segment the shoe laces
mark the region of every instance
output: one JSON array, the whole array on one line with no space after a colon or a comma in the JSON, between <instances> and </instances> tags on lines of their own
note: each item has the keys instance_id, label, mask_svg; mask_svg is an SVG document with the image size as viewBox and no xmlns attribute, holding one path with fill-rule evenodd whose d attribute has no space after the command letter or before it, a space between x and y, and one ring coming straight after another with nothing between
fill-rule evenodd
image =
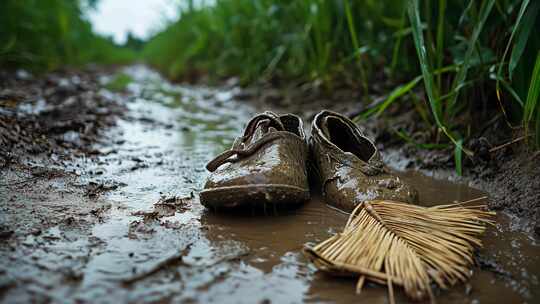
<instances>
[{"instance_id":1,"label":"shoe laces","mask_svg":"<svg viewBox=\"0 0 540 304\"><path fill-rule=\"evenodd\" d=\"M279 138L283 138L284 134L276 131L285 131L285 127L277 115L271 112L264 112L254 117L247 125L243 136L236 139L232 146L232 148L223 152L217 156L206 165L206 169L211 172L215 171L217 168L226 163L233 163L252 155L262 147L270 143Z\"/></svg>"}]
</instances>

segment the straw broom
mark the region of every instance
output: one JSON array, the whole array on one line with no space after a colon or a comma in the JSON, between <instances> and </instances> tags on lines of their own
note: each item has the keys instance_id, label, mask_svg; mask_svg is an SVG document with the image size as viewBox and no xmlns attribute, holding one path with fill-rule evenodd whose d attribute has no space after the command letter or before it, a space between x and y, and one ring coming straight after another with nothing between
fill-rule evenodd
<instances>
[{"instance_id":1,"label":"straw broom","mask_svg":"<svg viewBox=\"0 0 540 304\"><path fill-rule=\"evenodd\" d=\"M420 300L429 297L434 302L430 284L433 282L444 290L459 282L464 282L472 275L473 253L475 249L482 246L479 236L485 231L486 224L493 224L491 217L496 213L486 211L486 205L465 206L465 204L487 200L486 196L466 202L430 207L417 206L393 201L379 200L367 201L357 206L351 214L343 231L313 247L306 247L304 251L319 270L340 275L360 275L355 289L359 294L365 282L370 281L388 286L390 303L395 303L393 285L401 286L409 297L415 300Z\"/></svg>"}]
</instances>

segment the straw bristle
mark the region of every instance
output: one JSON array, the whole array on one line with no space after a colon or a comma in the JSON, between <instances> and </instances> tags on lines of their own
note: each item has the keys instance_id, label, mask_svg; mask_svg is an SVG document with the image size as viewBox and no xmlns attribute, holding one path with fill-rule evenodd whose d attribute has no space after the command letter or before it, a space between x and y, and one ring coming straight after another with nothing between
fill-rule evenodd
<instances>
[{"instance_id":1,"label":"straw bristle","mask_svg":"<svg viewBox=\"0 0 540 304\"><path fill-rule=\"evenodd\" d=\"M482 245L478 237L484 232L487 223L492 223L490 218L494 213L485 211L485 206L464 207L462 203L431 207L424 207L391 201L376 200L362 203L352 213L342 233L336 235L312 248L307 247L305 251L319 269L328 272L360 275L356 292L360 292L365 280L387 285L389 289L390 301L394 301L392 286L402 286L409 297L418 300L431 296L430 282L434 282L443 289L470 278L474 249Z\"/></svg>"}]
</instances>

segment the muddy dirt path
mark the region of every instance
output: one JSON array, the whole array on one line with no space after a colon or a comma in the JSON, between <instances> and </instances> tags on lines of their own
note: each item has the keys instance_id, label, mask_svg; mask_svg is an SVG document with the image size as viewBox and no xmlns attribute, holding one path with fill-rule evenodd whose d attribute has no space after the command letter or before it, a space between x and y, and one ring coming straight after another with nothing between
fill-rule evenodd
<instances>
[{"instance_id":1,"label":"muddy dirt path","mask_svg":"<svg viewBox=\"0 0 540 304\"><path fill-rule=\"evenodd\" d=\"M286 212L267 210L266 214L219 214L211 212L200 205L197 196L206 176L205 163L228 146L241 131L245 122L259 110L232 98L239 92L235 87L217 88L183 86L170 84L148 68L136 65L122 71L133 79L123 94L100 90L108 98L118 100L127 107L126 111L92 148L95 153L64 162L58 167L41 165L42 174L23 168L4 170L1 176L0 300L4 302L160 302L275 303L324 302L337 303L386 303L387 297L384 287L368 286L360 296L354 295L354 281L330 277L317 273L300 252L305 243L322 241L344 225L347 215L330 208L317 197L298 210ZM540 301L540 247L534 238L518 229L517 219L499 213L496 226L490 228L484 239L486 247L476 255L479 264L471 281L447 291L438 291L440 303L534 303ZM471 199L486 194L468 186L434 179L415 172L400 172L401 176L419 189L421 200L425 205ZM397 298L400 303L409 301L399 292ZM104 84L111 79L111 75L102 77Z\"/></svg>"}]
</instances>

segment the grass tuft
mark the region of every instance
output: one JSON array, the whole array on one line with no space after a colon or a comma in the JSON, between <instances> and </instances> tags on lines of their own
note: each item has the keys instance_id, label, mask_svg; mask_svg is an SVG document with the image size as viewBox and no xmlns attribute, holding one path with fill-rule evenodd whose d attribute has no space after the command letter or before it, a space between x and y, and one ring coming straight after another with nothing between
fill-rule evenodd
<instances>
[{"instance_id":1,"label":"grass tuft","mask_svg":"<svg viewBox=\"0 0 540 304\"><path fill-rule=\"evenodd\" d=\"M77 66L89 63L114 64L121 64L131 62L136 59L136 54L133 50L116 46L111 39L94 34L90 23L84 17L82 1L60 0L29 0L25 1L11 0L2 0L0 4L0 66L11 68L25 68L36 71L43 71L52 70L66 65Z\"/></svg>"},{"instance_id":2,"label":"grass tuft","mask_svg":"<svg viewBox=\"0 0 540 304\"><path fill-rule=\"evenodd\" d=\"M308 1L257 0L249 1L233 1L217 0L215 3L182 9L180 20L150 41L144 51L145 57L149 62L175 79L196 77L205 74L218 78L232 75L239 76L245 84L261 80L283 82L292 79L297 81L322 83L327 90L345 83L364 92L361 101L365 110L355 121L374 115L383 115L393 104L411 99L423 122L436 125L431 137L436 141L425 146L454 144L456 170L461 173L462 155L472 156L473 152L466 148L467 137L476 120L484 120L478 108L500 109L510 126L520 122L525 130L538 124L538 103L535 99L534 59L540 46L540 38L532 34L532 29L540 27L540 22L537 18L540 2L527 0L509 1L484 0L478 1L418 0L381 2L344 0L338 1L312 0ZM386 95L384 101L373 105L370 93L374 84L382 78L396 85ZM423 90L417 85L423 82Z\"/></svg>"},{"instance_id":3,"label":"grass tuft","mask_svg":"<svg viewBox=\"0 0 540 304\"><path fill-rule=\"evenodd\" d=\"M540 131L538 119L539 114L540 110L539 104L540 90L540 50L536 57L536 62L531 76L531 80L528 92L526 101L524 106L523 123L525 127L525 134L528 135L529 131L529 127L536 115L535 133L536 141L535 139L536 145L540 147L538 144L540 141Z\"/></svg>"}]
</instances>

